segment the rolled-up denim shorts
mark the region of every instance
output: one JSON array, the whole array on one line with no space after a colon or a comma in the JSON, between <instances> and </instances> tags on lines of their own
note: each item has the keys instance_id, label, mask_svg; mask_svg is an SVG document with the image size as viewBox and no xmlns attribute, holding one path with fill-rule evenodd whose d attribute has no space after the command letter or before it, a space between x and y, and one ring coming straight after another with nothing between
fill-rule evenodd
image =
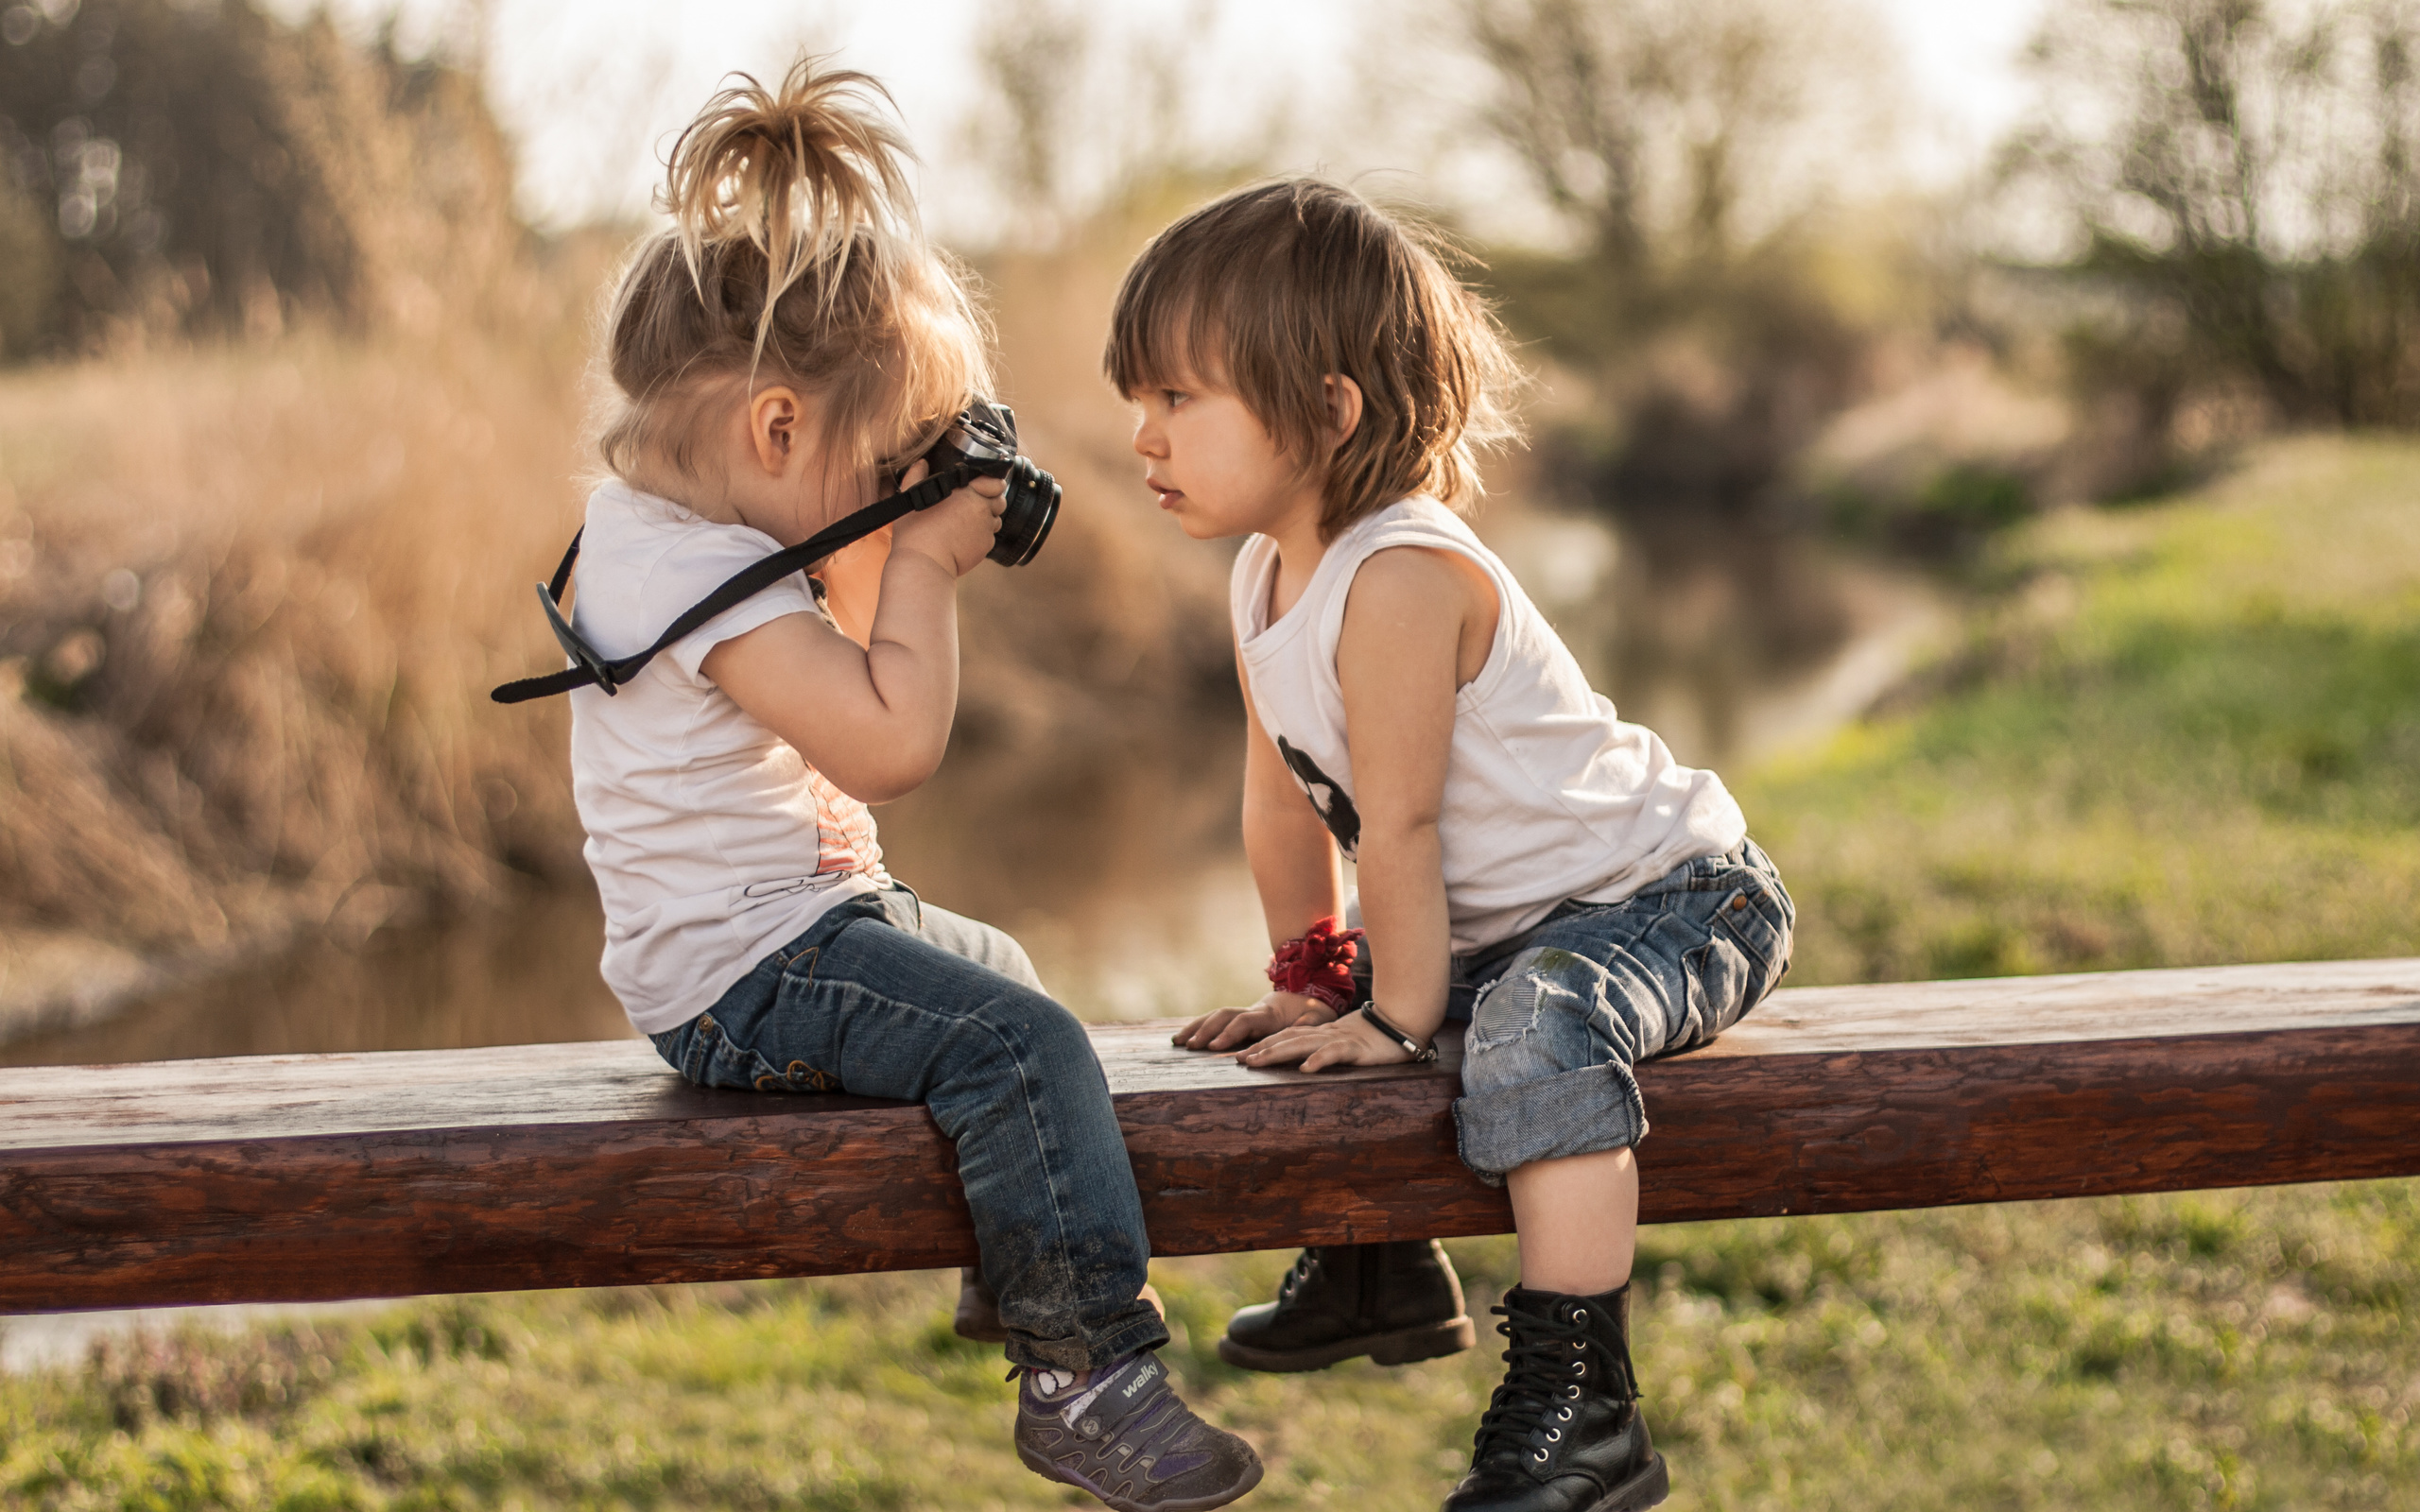
<instances>
[{"instance_id":1,"label":"rolled-up denim shorts","mask_svg":"<svg viewBox=\"0 0 2420 1512\"><path fill-rule=\"evenodd\" d=\"M1732 852L1691 860L1618 903L1565 902L1530 932L1455 961L1455 976L1474 993L1456 1114L1461 1159L1491 1185L1530 1161L1627 1147L1644 1138L1650 1124L1633 1068L1640 1061L1701 1046L1735 1022L1768 994L1788 970L1795 909L1770 858L1750 840Z\"/></svg>"}]
</instances>

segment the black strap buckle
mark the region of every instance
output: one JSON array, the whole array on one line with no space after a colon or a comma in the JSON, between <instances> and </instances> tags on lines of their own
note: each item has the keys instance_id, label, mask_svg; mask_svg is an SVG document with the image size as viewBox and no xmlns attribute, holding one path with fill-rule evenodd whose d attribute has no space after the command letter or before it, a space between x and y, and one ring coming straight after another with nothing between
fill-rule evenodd
<instances>
[{"instance_id":1,"label":"black strap buckle","mask_svg":"<svg viewBox=\"0 0 2420 1512\"><path fill-rule=\"evenodd\" d=\"M556 640L574 663L587 674L609 696L618 694L618 682L613 663L602 657L576 632L559 610L556 600L544 584L536 585L543 609Z\"/></svg>"}]
</instances>

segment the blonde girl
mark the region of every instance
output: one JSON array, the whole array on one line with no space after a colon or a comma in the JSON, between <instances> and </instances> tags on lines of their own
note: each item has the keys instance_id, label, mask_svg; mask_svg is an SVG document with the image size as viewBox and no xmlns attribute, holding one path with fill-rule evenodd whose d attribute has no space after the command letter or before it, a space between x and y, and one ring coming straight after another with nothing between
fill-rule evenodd
<instances>
[{"instance_id":1,"label":"blonde girl","mask_svg":"<svg viewBox=\"0 0 2420 1512\"><path fill-rule=\"evenodd\" d=\"M1510 1186L1522 1277L1501 1304L1508 1370L1479 1425L1470 1469L1445 1503L1451 1512L1631 1512L1665 1499L1668 1474L1638 1412L1626 1320L1639 1177L1632 1150L1649 1127L1634 1064L1709 1040L1757 1003L1787 967L1792 918L1789 897L1718 777L1679 764L1652 731L1618 719L1506 569L1454 511L1477 492L1472 446L1508 433L1495 399L1512 367L1488 313L1405 228L1346 190L1308 180L1264 184L1222 198L1161 232L1125 277L1107 351L1109 378L1140 410L1134 443L1162 508L1193 538L1245 537L1232 577L1231 611L1248 717L1243 836L1275 952L1267 996L1188 1022L1177 1043L1308 1071L1425 1058L1450 1016L1469 1016L1457 1121L1461 1157L1484 1180ZM1274 1303L1239 1313L1219 1350L1247 1369L1308 1369L1361 1353L1392 1364L1469 1346L1460 1290L1439 1249L1423 1244L1309 1251ZM1371 971L1361 973L1346 913L1339 853L1355 856Z\"/></svg>"},{"instance_id":2,"label":"blonde girl","mask_svg":"<svg viewBox=\"0 0 2420 1512\"><path fill-rule=\"evenodd\" d=\"M709 619L613 691L592 686L573 693L574 786L608 920L602 972L640 1032L698 1085L796 1092L835 1091L923 1101L951 1141L1020 1389L1014 1445L1030 1468L1132 1512L1217 1507L1245 1493L1262 1473L1248 1444L1200 1420L1172 1391L1155 1351L1169 1336L1143 1292L1149 1250L1137 1193L1102 1074L1080 1024L1043 992L1024 951L1001 932L924 903L888 874L868 807L917 788L942 760L958 693L955 586L993 548L1001 484L983 480ZM572 629L607 659L633 656L733 574L859 510L991 386L985 330L954 267L923 238L906 179L908 152L874 80L804 61L770 91L750 78L716 96L678 141L664 195L674 225L642 244L613 298L605 364L620 404L600 448L611 475L587 501Z\"/></svg>"}]
</instances>

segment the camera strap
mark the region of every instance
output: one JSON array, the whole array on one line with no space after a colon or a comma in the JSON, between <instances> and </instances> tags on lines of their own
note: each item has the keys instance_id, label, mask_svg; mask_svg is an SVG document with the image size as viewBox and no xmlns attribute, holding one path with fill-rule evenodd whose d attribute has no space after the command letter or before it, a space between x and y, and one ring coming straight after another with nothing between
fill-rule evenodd
<instances>
[{"instance_id":1,"label":"camera strap","mask_svg":"<svg viewBox=\"0 0 2420 1512\"><path fill-rule=\"evenodd\" d=\"M680 616L648 648L622 659L606 658L578 634L560 610L579 549L581 532L577 534L548 583L536 585L543 608L555 637L573 664L562 671L509 682L491 691L493 701L511 705L596 684L613 696L660 653L734 606L915 511L928 507L978 478L997 472L973 464L959 464L856 511L800 543L776 552L736 572Z\"/></svg>"}]
</instances>

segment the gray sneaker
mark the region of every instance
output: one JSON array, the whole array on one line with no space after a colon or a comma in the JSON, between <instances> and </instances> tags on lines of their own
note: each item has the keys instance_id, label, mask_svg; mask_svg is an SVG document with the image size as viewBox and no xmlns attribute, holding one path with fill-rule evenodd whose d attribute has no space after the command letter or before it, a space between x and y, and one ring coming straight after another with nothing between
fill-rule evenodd
<instances>
[{"instance_id":1,"label":"gray sneaker","mask_svg":"<svg viewBox=\"0 0 2420 1512\"><path fill-rule=\"evenodd\" d=\"M1020 1459L1040 1475L1084 1489L1119 1512L1206 1512L1239 1499L1261 1481L1264 1467L1244 1439L1204 1422L1172 1391L1164 1364L1149 1352L1137 1354L1084 1386L1053 1398L1039 1391L1029 1370L1020 1389L1014 1441Z\"/></svg>"}]
</instances>

